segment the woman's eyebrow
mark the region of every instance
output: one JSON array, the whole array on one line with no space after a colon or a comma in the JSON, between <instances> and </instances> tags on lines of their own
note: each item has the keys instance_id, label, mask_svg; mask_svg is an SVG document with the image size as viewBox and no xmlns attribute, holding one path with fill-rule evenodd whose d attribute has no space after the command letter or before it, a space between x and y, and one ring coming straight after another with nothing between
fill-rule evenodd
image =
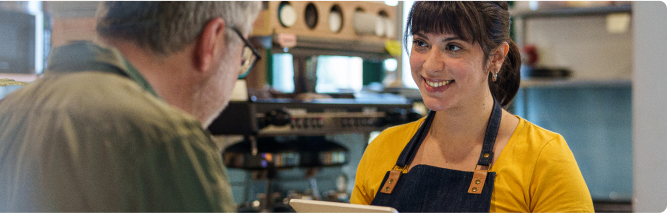
<instances>
[{"instance_id":1,"label":"woman's eyebrow","mask_svg":"<svg viewBox=\"0 0 667 213\"><path fill-rule=\"evenodd\" d=\"M458 36L451 36L453 37L448 37L443 39L442 42L446 42L454 40L465 40ZM413 36L418 36L426 38L424 37L427 37L423 34L419 32L415 32L414 34L413 32Z\"/></svg>"},{"instance_id":2,"label":"woman's eyebrow","mask_svg":"<svg viewBox=\"0 0 667 213\"><path fill-rule=\"evenodd\" d=\"M414 35L422 37L426 37L426 36L419 32L415 32L414 34L413 32L413 37Z\"/></svg>"},{"instance_id":3,"label":"woman's eyebrow","mask_svg":"<svg viewBox=\"0 0 667 213\"><path fill-rule=\"evenodd\" d=\"M462 39L461 38L457 36L453 36L453 37L444 38L442 41L442 42L446 42L454 40L464 40Z\"/></svg>"}]
</instances>

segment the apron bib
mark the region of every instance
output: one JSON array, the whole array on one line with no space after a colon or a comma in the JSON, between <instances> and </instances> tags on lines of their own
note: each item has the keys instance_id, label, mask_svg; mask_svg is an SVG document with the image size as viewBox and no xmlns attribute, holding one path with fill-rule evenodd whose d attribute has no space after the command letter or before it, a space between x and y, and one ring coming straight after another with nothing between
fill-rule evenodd
<instances>
[{"instance_id":1,"label":"apron bib","mask_svg":"<svg viewBox=\"0 0 667 213\"><path fill-rule=\"evenodd\" d=\"M401 212L489 212L495 177L495 172L487 172L493 157L493 149L500 124L502 113L499 103L494 98L494 106L488 122L481 154L474 172L468 172L425 165L416 165L407 173L403 173L407 168L406 164L412 160L429 130L436 112L431 111L418 130L400 154L395 167L386 174L378 191L371 205L386 206L392 207Z\"/></svg>"}]
</instances>

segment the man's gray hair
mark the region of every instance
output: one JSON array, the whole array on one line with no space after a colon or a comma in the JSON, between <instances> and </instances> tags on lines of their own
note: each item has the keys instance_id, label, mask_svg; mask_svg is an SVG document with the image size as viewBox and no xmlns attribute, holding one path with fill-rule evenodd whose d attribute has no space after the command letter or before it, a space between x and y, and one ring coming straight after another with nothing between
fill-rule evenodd
<instances>
[{"instance_id":1,"label":"man's gray hair","mask_svg":"<svg viewBox=\"0 0 667 213\"><path fill-rule=\"evenodd\" d=\"M121 2L103 2L98 9L96 30L100 37L132 41L141 46L148 48L157 54L166 55L183 50L186 46L193 43L200 35L206 23L216 17L224 18L227 29L234 25L243 33L249 33L253 23L261 7L261 2L235 1L171 1L167 2L157 1L123 1ZM241 42L231 29L225 30L228 42Z\"/></svg>"}]
</instances>

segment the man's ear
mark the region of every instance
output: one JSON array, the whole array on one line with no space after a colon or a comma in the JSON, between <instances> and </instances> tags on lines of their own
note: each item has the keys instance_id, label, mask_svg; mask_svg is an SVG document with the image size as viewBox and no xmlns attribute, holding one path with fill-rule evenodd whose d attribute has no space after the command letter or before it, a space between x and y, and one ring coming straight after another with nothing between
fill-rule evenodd
<instances>
[{"instance_id":1,"label":"man's ear","mask_svg":"<svg viewBox=\"0 0 667 213\"><path fill-rule=\"evenodd\" d=\"M207 23L202 31L201 35L197 44L195 48L194 55L195 53L194 62L196 67L199 71L203 72L210 69L216 62L215 62L217 58L220 58L221 51L224 50L225 41L225 20L221 18L214 18Z\"/></svg>"}]
</instances>

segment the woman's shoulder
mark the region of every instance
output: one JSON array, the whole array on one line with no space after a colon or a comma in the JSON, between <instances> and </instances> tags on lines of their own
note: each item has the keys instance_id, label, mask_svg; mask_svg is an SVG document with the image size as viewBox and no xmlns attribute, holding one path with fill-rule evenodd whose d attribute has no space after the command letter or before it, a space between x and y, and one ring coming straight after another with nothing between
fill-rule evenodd
<instances>
[{"instance_id":1,"label":"woman's shoulder","mask_svg":"<svg viewBox=\"0 0 667 213\"><path fill-rule=\"evenodd\" d=\"M558 133L548 130L522 118L517 116L520 120L519 124L510 140L514 142L524 143L524 145L529 145L538 147L542 147L548 143L554 142L561 143L565 143L565 139Z\"/></svg>"},{"instance_id":2,"label":"woman's shoulder","mask_svg":"<svg viewBox=\"0 0 667 213\"><path fill-rule=\"evenodd\" d=\"M501 153L493 168L494 172L497 172L494 189L494 193L500 195L493 198L492 211L550 212L573 211L587 212L592 210L590 196L575 160L564 138L558 133L548 130L519 117L520 121L509 143Z\"/></svg>"},{"instance_id":3,"label":"woman's shoulder","mask_svg":"<svg viewBox=\"0 0 667 213\"><path fill-rule=\"evenodd\" d=\"M506 166L514 167L518 165L527 166L536 163L540 156L547 157L542 153L560 153L562 154L571 153L564 138L559 134L541 127L520 117L517 116L520 120L518 125L508 143L501 153L496 163L496 169Z\"/></svg>"}]
</instances>

